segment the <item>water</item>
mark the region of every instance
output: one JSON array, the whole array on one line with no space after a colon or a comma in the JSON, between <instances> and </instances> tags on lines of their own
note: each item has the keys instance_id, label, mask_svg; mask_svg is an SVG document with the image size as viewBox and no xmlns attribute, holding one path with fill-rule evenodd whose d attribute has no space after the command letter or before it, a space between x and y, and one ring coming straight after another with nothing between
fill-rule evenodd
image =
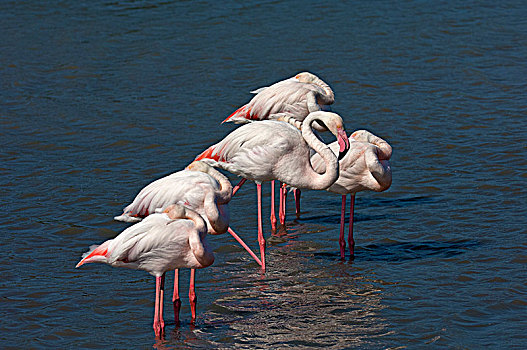
<instances>
[{"instance_id":1,"label":"water","mask_svg":"<svg viewBox=\"0 0 527 350\"><path fill-rule=\"evenodd\" d=\"M4 215L1 225L0 339L3 349L38 348L237 348L524 348L527 328L526 171L527 6L521 1L469 3L420 1L413 2L345 4L261 2L125 2L5 1L0 4L0 142L0 200ZM193 157L235 127L218 123L250 98L249 91L306 70L319 74L336 92L335 110L344 117L348 131L366 128L392 144L393 186L385 193L358 193L355 219L356 259L340 262L338 248L340 197L324 192L304 192L302 217L296 221L290 203L286 236L273 238L267 221L268 271L265 276L229 236L211 237L217 259L214 265L197 273L198 320L191 326L187 295L188 270L182 276L183 307L181 327L174 326L170 304L166 304L167 339L156 340L152 330L154 279L146 273L94 264L73 269L87 246L111 238L127 226L111 220L148 182L183 168ZM256 249L255 187L247 184L231 204L232 227ZM269 212L269 185L265 185L265 217Z\"/></svg>"}]
</instances>

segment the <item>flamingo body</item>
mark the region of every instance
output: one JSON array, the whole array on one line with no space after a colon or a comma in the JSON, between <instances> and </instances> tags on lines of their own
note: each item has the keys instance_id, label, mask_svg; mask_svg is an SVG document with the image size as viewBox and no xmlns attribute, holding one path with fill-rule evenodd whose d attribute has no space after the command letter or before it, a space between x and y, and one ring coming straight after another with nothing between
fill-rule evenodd
<instances>
[{"instance_id":1,"label":"flamingo body","mask_svg":"<svg viewBox=\"0 0 527 350\"><path fill-rule=\"evenodd\" d=\"M368 190L380 192L389 188L392 182L392 173L389 160L392 153L392 148L387 142L365 130L358 130L352 134L349 151L340 161L340 171L338 179L327 189L327 191L343 195L342 196L340 234L339 240L341 259L345 256L344 225L346 198L347 194L351 194L348 240L349 248L351 256L354 256L353 222L354 210L355 194L360 191ZM319 155L315 154L310 158L314 168L318 171L323 172L325 168L324 163ZM334 143L329 145L333 152L337 152L338 144Z\"/></svg>"},{"instance_id":2,"label":"flamingo body","mask_svg":"<svg viewBox=\"0 0 527 350\"><path fill-rule=\"evenodd\" d=\"M347 154L339 161L340 167L339 176L335 182L325 190L342 195L368 190L379 192L383 191L389 188L392 182L392 173L389 160L392 152L392 148L387 142L365 130L354 131L350 138L350 148ZM318 154L314 154L311 158L311 162L315 170L321 172L325 172L325 166L323 160ZM337 155L339 145L335 142L328 146Z\"/></svg>"},{"instance_id":3,"label":"flamingo body","mask_svg":"<svg viewBox=\"0 0 527 350\"><path fill-rule=\"evenodd\" d=\"M324 189L330 186L338 177L338 159L328 147L315 136L312 129L313 123L319 121L336 136L339 147L339 157L345 154L349 146L349 141L345 132L342 118L335 113L320 111L310 113L303 123L287 116L280 116L281 120L275 120L261 121L244 125L236 129L218 143L210 147L196 157L195 161L201 160L211 165L216 166L257 183L258 213L258 239L260 246L262 270L265 270L265 246L261 218L261 183L265 181L279 180L297 188ZM326 171L322 174L315 171L310 164L310 153L311 149L320 154L324 162ZM297 130L301 123L301 131Z\"/></svg>"},{"instance_id":4,"label":"flamingo body","mask_svg":"<svg viewBox=\"0 0 527 350\"><path fill-rule=\"evenodd\" d=\"M167 271L182 268L203 268L213 264L214 256L206 240L207 229L204 220L196 213L196 221L175 217L170 213L153 213L140 222L126 229L115 238L104 242L99 246L92 246L90 251L84 254L82 260L75 266L78 267L86 263L99 262L115 266L143 270L159 278Z\"/></svg>"},{"instance_id":5,"label":"flamingo body","mask_svg":"<svg viewBox=\"0 0 527 350\"><path fill-rule=\"evenodd\" d=\"M224 122L246 123L252 120L259 120L274 119L273 115L280 113L288 113L294 116L298 120L302 121L307 117L310 112L322 110L330 110L329 105L334 102L334 94L329 85L313 74L308 72L304 72L298 74L294 77L278 82L268 87L264 87L252 92L256 94L246 105L241 107L231 114Z\"/></svg>"},{"instance_id":6,"label":"flamingo body","mask_svg":"<svg viewBox=\"0 0 527 350\"><path fill-rule=\"evenodd\" d=\"M232 191L232 186L225 176L204 163L198 162L192 165L192 169L186 169L166 176L151 183L141 190L130 205L124 208L122 215L115 217L118 221L136 222L152 213L163 210L172 204L179 203L198 212L205 219L209 233L214 234L221 234L227 232L229 219L229 210L228 205Z\"/></svg>"},{"instance_id":7,"label":"flamingo body","mask_svg":"<svg viewBox=\"0 0 527 350\"><path fill-rule=\"evenodd\" d=\"M236 129L218 143L210 147L201 154L197 156L195 160L202 160L213 166L216 166L257 183L261 183L265 181L278 180L296 188L319 189L324 189L330 186L338 176L338 164L336 156L314 135L311 129L311 124L319 118L326 120L326 124L330 126L338 141L340 152L345 152L349 144L343 125L342 119L337 114L329 112L315 112L310 114L310 122L300 131L295 126L283 121L268 120L244 125ZM310 162L310 152L311 148L322 155L327 170L322 175L312 169Z\"/></svg>"}]
</instances>

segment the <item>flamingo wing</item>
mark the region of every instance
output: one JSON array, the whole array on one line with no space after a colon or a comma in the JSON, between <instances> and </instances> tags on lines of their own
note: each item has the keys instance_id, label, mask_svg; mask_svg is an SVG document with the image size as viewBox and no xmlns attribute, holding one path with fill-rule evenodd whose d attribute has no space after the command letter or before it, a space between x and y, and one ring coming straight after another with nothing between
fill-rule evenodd
<instances>
[{"instance_id":1,"label":"flamingo wing","mask_svg":"<svg viewBox=\"0 0 527 350\"><path fill-rule=\"evenodd\" d=\"M308 99L311 98L315 104L317 94L324 94L324 90L319 86L314 84L301 82L295 79L286 79L286 80L278 82L268 87L263 87L252 92L257 94L252 98L250 102L238 109L222 122L231 121L237 123L243 123L252 120L259 120L270 119L270 116L277 113L285 112L293 114L298 120L302 120L309 114L308 103Z\"/></svg>"},{"instance_id":2,"label":"flamingo wing","mask_svg":"<svg viewBox=\"0 0 527 350\"><path fill-rule=\"evenodd\" d=\"M210 186L210 188L218 190L220 186L215 179L205 173L183 170L152 182L140 191L131 204L124 208L123 215L116 217L115 220L128 221L136 221L153 213L157 210L161 210L174 203L181 202L188 206L191 200L193 205L199 204L200 189L204 186Z\"/></svg>"},{"instance_id":3,"label":"flamingo wing","mask_svg":"<svg viewBox=\"0 0 527 350\"><path fill-rule=\"evenodd\" d=\"M196 160L202 160L213 166L217 166L238 175L254 181L269 181L274 179L272 165L277 163L282 156L291 152L296 143L303 142L300 132L295 128L289 124L279 121L262 121L260 122L248 124L236 129L228 135L220 142L210 147L196 158Z\"/></svg>"},{"instance_id":4,"label":"flamingo wing","mask_svg":"<svg viewBox=\"0 0 527 350\"><path fill-rule=\"evenodd\" d=\"M380 142L387 143L383 140L368 132L368 138L350 137L350 148L348 152L339 162L339 177L335 183L326 190L340 194L354 193L365 190L380 191L386 190L391 184L391 170L389 161L382 159L383 152L380 147L375 144L368 142L374 138ZM325 172L325 166L319 154L314 154L311 158L311 162L315 170L320 173ZM337 142L333 142L329 146L333 153L337 155L339 150L339 146ZM353 135L358 135L356 131Z\"/></svg>"}]
</instances>

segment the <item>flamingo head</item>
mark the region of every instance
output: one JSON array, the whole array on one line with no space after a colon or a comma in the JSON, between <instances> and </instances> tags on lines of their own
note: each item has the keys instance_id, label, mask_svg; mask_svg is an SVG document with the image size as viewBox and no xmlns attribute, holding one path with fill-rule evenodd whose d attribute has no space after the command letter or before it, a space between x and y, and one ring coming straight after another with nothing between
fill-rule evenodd
<instances>
[{"instance_id":1,"label":"flamingo head","mask_svg":"<svg viewBox=\"0 0 527 350\"><path fill-rule=\"evenodd\" d=\"M336 136L339 146L339 151L338 160L342 159L350 148L350 143L345 130L344 123L341 117L337 114L332 112L322 111L318 111L314 112L311 112L308 117L313 122L317 122L319 125L328 130ZM307 119L304 120L304 124Z\"/></svg>"},{"instance_id":2,"label":"flamingo head","mask_svg":"<svg viewBox=\"0 0 527 350\"><path fill-rule=\"evenodd\" d=\"M186 217L186 209L187 208L182 205L178 204L171 204L162 211L167 214L171 219L177 219Z\"/></svg>"},{"instance_id":3,"label":"flamingo head","mask_svg":"<svg viewBox=\"0 0 527 350\"><path fill-rule=\"evenodd\" d=\"M350 148L350 143L347 135L345 130L344 123L341 117L337 114L332 112L323 111L311 112L310 115L313 114L315 118L314 120L322 126L324 127L336 136L339 146L339 151L338 160L342 159Z\"/></svg>"},{"instance_id":4,"label":"flamingo head","mask_svg":"<svg viewBox=\"0 0 527 350\"><path fill-rule=\"evenodd\" d=\"M313 74L308 72L300 72L302 73L298 73L294 78L296 80L303 83L309 83L314 81L318 78Z\"/></svg>"},{"instance_id":5,"label":"flamingo head","mask_svg":"<svg viewBox=\"0 0 527 350\"><path fill-rule=\"evenodd\" d=\"M196 171L200 171L206 173L210 170L211 167L209 165L202 161L195 161L191 163L184 169L187 170Z\"/></svg>"}]
</instances>

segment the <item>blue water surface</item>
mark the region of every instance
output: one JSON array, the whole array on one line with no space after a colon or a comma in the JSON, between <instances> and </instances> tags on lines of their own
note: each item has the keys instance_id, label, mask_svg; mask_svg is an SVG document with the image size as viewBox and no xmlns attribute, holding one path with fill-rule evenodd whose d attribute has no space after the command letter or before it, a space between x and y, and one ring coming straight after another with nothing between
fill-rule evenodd
<instances>
[{"instance_id":1,"label":"blue water surface","mask_svg":"<svg viewBox=\"0 0 527 350\"><path fill-rule=\"evenodd\" d=\"M397 349L401 348L524 349L527 326L526 182L527 166L527 99L527 3L520 1L496 1L305 2L255 1L233 2L185 1L2 1L0 7L0 204L5 216L0 224L0 343L4 349L106 349L255 348ZM344 118L348 132L365 128L392 144L393 185L384 193L357 193L355 212L356 258L341 262L338 247L341 196L322 191L303 191L301 216L297 221L290 199L286 227L281 236L272 236L268 219L265 223L268 269L265 275L229 235L209 237L217 258L213 266L197 272L198 319L191 325L187 294L188 271L181 272L182 324L175 326L170 301L166 299L167 336L156 340L152 328L155 278L143 272L94 264L73 268L89 246L114 237L128 225L112 220L145 184L183 168L199 153L237 127L219 122L251 98L250 91L302 72L311 71L330 84L336 94L333 109ZM231 203L231 226L256 250L256 193L253 184L246 184ZM264 218L269 214L269 184L264 184ZM172 274L166 278L169 292L172 284Z\"/></svg>"}]
</instances>

